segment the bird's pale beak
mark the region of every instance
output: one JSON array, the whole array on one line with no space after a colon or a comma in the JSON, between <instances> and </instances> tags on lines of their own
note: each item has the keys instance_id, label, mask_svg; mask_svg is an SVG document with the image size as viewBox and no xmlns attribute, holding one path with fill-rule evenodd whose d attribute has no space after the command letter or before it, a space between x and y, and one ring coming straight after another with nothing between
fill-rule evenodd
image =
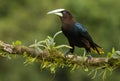
<instances>
[{"instance_id":1,"label":"bird's pale beak","mask_svg":"<svg viewBox=\"0 0 120 81\"><path fill-rule=\"evenodd\" d=\"M61 17L64 15L60 12L66 10L64 9L57 9L55 10L50 11L46 14L55 14Z\"/></svg>"}]
</instances>

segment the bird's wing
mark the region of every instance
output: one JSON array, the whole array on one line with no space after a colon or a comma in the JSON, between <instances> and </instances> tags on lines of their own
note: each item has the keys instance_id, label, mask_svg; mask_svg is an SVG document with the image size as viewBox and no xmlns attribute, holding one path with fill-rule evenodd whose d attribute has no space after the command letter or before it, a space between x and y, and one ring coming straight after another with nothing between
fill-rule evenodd
<instances>
[{"instance_id":1,"label":"bird's wing","mask_svg":"<svg viewBox=\"0 0 120 81\"><path fill-rule=\"evenodd\" d=\"M81 36L85 39L86 39L90 42L92 42L92 38L91 37L87 31L87 29L82 26L83 25L77 22L74 24L74 26L76 30L80 35Z\"/></svg>"},{"instance_id":2,"label":"bird's wing","mask_svg":"<svg viewBox=\"0 0 120 81\"><path fill-rule=\"evenodd\" d=\"M89 48L90 47L90 51L96 52L96 53L100 54L104 54L104 52L100 46L99 46L95 43L93 41L91 37L85 28L79 23L75 23L74 26L75 31L77 31L77 33L80 37L81 35L81 41ZM89 51L88 49L87 51ZM90 45L90 44L91 44L92 45Z\"/></svg>"}]
</instances>

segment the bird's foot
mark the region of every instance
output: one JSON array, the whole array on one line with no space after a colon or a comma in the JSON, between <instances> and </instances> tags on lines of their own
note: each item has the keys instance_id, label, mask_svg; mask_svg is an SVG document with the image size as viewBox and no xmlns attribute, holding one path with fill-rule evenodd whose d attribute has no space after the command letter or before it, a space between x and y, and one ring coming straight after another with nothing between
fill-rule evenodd
<instances>
[{"instance_id":1,"label":"bird's foot","mask_svg":"<svg viewBox=\"0 0 120 81\"><path fill-rule=\"evenodd\" d=\"M87 57L86 61L89 62L91 62L89 61L93 58L92 57L91 55L87 55Z\"/></svg>"}]
</instances>

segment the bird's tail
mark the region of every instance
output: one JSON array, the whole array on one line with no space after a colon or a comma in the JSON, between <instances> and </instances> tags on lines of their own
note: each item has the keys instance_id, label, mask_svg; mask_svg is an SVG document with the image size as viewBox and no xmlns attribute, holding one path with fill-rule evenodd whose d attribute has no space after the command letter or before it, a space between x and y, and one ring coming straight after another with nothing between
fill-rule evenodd
<instances>
[{"instance_id":1,"label":"bird's tail","mask_svg":"<svg viewBox=\"0 0 120 81\"><path fill-rule=\"evenodd\" d=\"M104 54L104 53L103 49L99 46L96 44L94 42L90 49L90 51L96 53L100 54Z\"/></svg>"}]
</instances>

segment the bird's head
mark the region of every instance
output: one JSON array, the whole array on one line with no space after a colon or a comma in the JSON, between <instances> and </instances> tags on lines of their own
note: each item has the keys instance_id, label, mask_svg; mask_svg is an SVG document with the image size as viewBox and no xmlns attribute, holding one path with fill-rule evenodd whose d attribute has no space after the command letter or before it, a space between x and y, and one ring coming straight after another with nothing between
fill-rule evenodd
<instances>
[{"instance_id":1,"label":"bird's head","mask_svg":"<svg viewBox=\"0 0 120 81\"><path fill-rule=\"evenodd\" d=\"M59 16L62 20L62 22L67 22L68 20L68 22L72 20L73 22L74 20L70 12L64 9L57 9L55 10L50 11L46 14L54 14Z\"/></svg>"}]
</instances>

